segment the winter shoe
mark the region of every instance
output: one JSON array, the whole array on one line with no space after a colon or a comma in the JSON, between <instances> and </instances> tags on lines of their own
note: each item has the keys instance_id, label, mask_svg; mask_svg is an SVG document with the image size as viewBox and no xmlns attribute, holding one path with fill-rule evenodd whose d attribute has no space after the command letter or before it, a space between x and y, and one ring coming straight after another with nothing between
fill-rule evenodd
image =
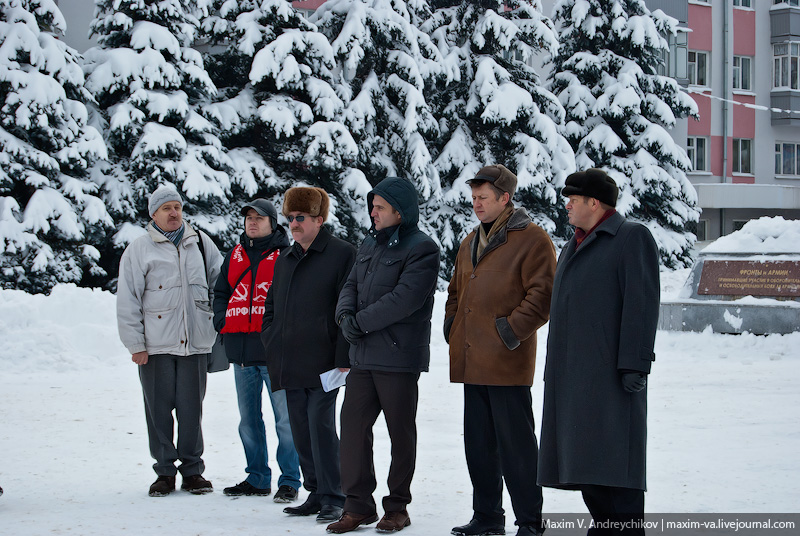
<instances>
[{"instance_id":1,"label":"winter shoe","mask_svg":"<svg viewBox=\"0 0 800 536\"><path fill-rule=\"evenodd\" d=\"M298 490L288 485L281 485L275 495L273 499L274 503L287 503L294 502L297 498L298 494Z\"/></svg>"},{"instance_id":2,"label":"winter shoe","mask_svg":"<svg viewBox=\"0 0 800 536\"><path fill-rule=\"evenodd\" d=\"M307 516L317 514L320 512L321 506L318 497L311 495L309 496L304 503L298 506L284 508L284 513L296 516Z\"/></svg>"},{"instance_id":3,"label":"winter shoe","mask_svg":"<svg viewBox=\"0 0 800 536\"><path fill-rule=\"evenodd\" d=\"M176 480L175 476L165 476L163 475L158 477L154 483L149 487L149 497L162 497L167 495L175 490L175 484Z\"/></svg>"},{"instance_id":4,"label":"winter shoe","mask_svg":"<svg viewBox=\"0 0 800 536\"><path fill-rule=\"evenodd\" d=\"M401 511L386 512L383 517L376 526L377 532L384 533L388 533L397 532L410 525L411 524L409 516L405 509Z\"/></svg>"},{"instance_id":5,"label":"winter shoe","mask_svg":"<svg viewBox=\"0 0 800 536\"><path fill-rule=\"evenodd\" d=\"M542 536L544 532L544 529L536 527L532 525L521 525L517 532L517 536Z\"/></svg>"},{"instance_id":6,"label":"winter shoe","mask_svg":"<svg viewBox=\"0 0 800 536\"><path fill-rule=\"evenodd\" d=\"M340 518L339 520L327 526L327 533L340 534L349 532L354 530L360 526L373 523L378 520L377 514L368 514L364 515L351 512L345 512Z\"/></svg>"},{"instance_id":7,"label":"winter shoe","mask_svg":"<svg viewBox=\"0 0 800 536\"><path fill-rule=\"evenodd\" d=\"M458 536L480 536L501 535L505 535L504 525L490 522L483 521L473 518L467 525L454 527L451 531L451 534Z\"/></svg>"},{"instance_id":8,"label":"winter shoe","mask_svg":"<svg viewBox=\"0 0 800 536\"><path fill-rule=\"evenodd\" d=\"M333 505L322 505L316 519L317 523L328 523L333 522L339 520L342 516L343 512L343 508Z\"/></svg>"},{"instance_id":9,"label":"winter shoe","mask_svg":"<svg viewBox=\"0 0 800 536\"><path fill-rule=\"evenodd\" d=\"M209 493L213 491L212 483L198 474L197 475L185 476L182 483L181 488L183 490L193 494L198 495Z\"/></svg>"},{"instance_id":10,"label":"winter shoe","mask_svg":"<svg viewBox=\"0 0 800 536\"><path fill-rule=\"evenodd\" d=\"M229 496L268 496L271 492L271 488L257 488L246 481L244 481L234 486L223 488L223 494Z\"/></svg>"}]
</instances>

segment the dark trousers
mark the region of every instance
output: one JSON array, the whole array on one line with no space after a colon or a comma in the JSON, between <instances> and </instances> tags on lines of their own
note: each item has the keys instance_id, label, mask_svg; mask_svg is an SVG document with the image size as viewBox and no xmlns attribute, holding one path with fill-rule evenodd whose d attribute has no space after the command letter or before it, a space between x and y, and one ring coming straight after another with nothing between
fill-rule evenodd
<instances>
[{"instance_id":1,"label":"dark trousers","mask_svg":"<svg viewBox=\"0 0 800 536\"><path fill-rule=\"evenodd\" d=\"M542 488L536 484L538 449L534 428L530 386L485 386L464 384L464 435L466 459L473 487L473 502L474 518L487 522L504 524L504 511L502 507L503 478L507 486L518 525L531 525L539 529L542 521Z\"/></svg>"},{"instance_id":2,"label":"dark trousers","mask_svg":"<svg viewBox=\"0 0 800 536\"><path fill-rule=\"evenodd\" d=\"M391 463L387 481L389 493L383 500L384 512L403 511L411 501L410 488L415 468L417 435L416 424L419 373L392 372L352 369L347 378L345 395L341 416L342 437L341 462L343 489L347 496L344 507L345 511L366 515L376 513L376 504L372 495L377 486L373 458L373 427L381 411L383 411L391 443Z\"/></svg>"},{"instance_id":3,"label":"dark trousers","mask_svg":"<svg viewBox=\"0 0 800 536\"><path fill-rule=\"evenodd\" d=\"M644 519L644 491L638 489L593 485L580 485L584 501L588 508L596 526L588 531L589 536L623 535L628 536L643 536L645 532L642 523Z\"/></svg>"},{"instance_id":4,"label":"dark trousers","mask_svg":"<svg viewBox=\"0 0 800 536\"><path fill-rule=\"evenodd\" d=\"M207 358L205 354L182 356L158 354L149 356L147 364L139 366L139 374L143 392L150 451L151 455L157 462L152 466L158 476L174 476L177 472L175 461L182 461L179 469L183 477L201 474L205 468L202 458L204 448L201 425L203 401L206 389L207 369ZM178 423L177 449L173 442L174 426L173 409Z\"/></svg>"},{"instance_id":5,"label":"dark trousers","mask_svg":"<svg viewBox=\"0 0 800 536\"><path fill-rule=\"evenodd\" d=\"M335 410L338 388L327 393L321 387L315 388L285 389L289 416L294 442L303 476L303 485L310 493L310 501L316 498L320 505L343 506L344 496L342 492L339 462L339 438L336 431L335 420Z\"/></svg>"}]
</instances>

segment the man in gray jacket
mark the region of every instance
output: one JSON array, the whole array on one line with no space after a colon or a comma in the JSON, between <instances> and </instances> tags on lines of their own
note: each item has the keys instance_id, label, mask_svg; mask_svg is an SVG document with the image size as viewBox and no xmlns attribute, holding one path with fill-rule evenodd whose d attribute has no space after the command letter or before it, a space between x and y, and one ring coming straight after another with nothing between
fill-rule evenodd
<instances>
[{"instance_id":1,"label":"man in gray jacket","mask_svg":"<svg viewBox=\"0 0 800 536\"><path fill-rule=\"evenodd\" d=\"M643 225L627 220L614 210L619 191L613 180L602 170L590 169L569 175L561 194L570 198L566 206L575 234L558 258L552 295L547 353L541 439L538 468L538 483L543 486L580 491L597 527L589 534L645 534L642 526L644 507L647 397L646 381L651 368L659 307L659 258L657 246L649 230Z\"/></svg>"},{"instance_id":2,"label":"man in gray jacket","mask_svg":"<svg viewBox=\"0 0 800 536\"><path fill-rule=\"evenodd\" d=\"M182 221L182 196L173 188L162 184L151 195L148 208L152 220L147 226L147 234L129 243L120 261L117 295L117 316L120 338L132 355L132 361L138 365L143 392L151 456L157 461L153 467L158 477L149 490L149 496L164 496L174 491L177 469L183 474L182 489L194 494L211 493L213 485L201 476L204 470L201 418L206 385L207 356L217 336L212 323L211 296L210 291L219 273L222 258L217 248L209 238ZM177 448L173 442L173 409L178 419L178 435ZM177 460L181 461L179 468L174 467ZM202 239L204 252L198 245Z\"/></svg>"}]
</instances>

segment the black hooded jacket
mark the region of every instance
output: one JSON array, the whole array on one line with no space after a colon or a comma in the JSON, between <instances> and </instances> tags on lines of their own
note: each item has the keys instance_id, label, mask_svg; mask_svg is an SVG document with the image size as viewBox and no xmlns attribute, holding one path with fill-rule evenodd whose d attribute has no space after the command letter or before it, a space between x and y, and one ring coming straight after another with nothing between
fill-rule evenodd
<instances>
[{"instance_id":1,"label":"black hooded jacket","mask_svg":"<svg viewBox=\"0 0 800 536\"><path fill-rule=\"evenodd\" d=\"M267 365L266 355L259 333L225 333L222 338L228 360L232 363L244 366ZM247 256L251 263L251 270L245 276L251 278L252 289L256 287L255 279L260 261L277 249L283 252L289 245L287 231L279 224L271 234L263 238L249 239L243 231L240 238L240 243L244 248ZM224 327L229 300L233 292L228 277L231 257L233 249L226 254L220 273L215 285L213 307L215 328L219 333Z\"/></svg>"},{"instance_id":2,"label":"black hooded jacket","mask_svg":"<svg viewBox=\"0 0 800 536\"><path fill-rule=\"evenodd\" d=\"M432 308L438 276L440 252L438 245L418 228L419 213L417 192L413 184L405 179L390 177L379 183L368 195L368 208L371 214L375 194L380 196L401 214L401 225L379 231L373 228L358 250L355 264L339 296L336 312L337 320L344 312L352 312L365 335L357 345L351 345L349 354L351 367L360 369L405 372L428 371L430 357L430 340Z\"/></svg>"}]
</instances>

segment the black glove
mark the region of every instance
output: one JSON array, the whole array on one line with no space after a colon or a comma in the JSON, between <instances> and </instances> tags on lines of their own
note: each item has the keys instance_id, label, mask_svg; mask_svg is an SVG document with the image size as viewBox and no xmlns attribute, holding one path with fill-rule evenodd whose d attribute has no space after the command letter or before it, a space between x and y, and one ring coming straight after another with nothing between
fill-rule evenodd
<instances>
[{"instance_id":1,"label":"black glove","mask_svg":"<svg viewBox=\"0 0 800 536\"><path fill-rule=\"evenodd\" d=\"M358 324L354 314L348 312L341 315L340 320L340 327L345 338L351 345L357 345L359 340L365 335Z\"/></svg>"},{"instance_id":2,"label":"black glove","mask_svg":"<svg viewBox=\"0 0 800 536\"><path fill-rule=\"evenodd\" d=\"M647 380L647 374L640 372L626 372L621 375L621 379L624 389L629 393L636 393L641 391L646 386Z\"/></svg>"}]
</instances>

